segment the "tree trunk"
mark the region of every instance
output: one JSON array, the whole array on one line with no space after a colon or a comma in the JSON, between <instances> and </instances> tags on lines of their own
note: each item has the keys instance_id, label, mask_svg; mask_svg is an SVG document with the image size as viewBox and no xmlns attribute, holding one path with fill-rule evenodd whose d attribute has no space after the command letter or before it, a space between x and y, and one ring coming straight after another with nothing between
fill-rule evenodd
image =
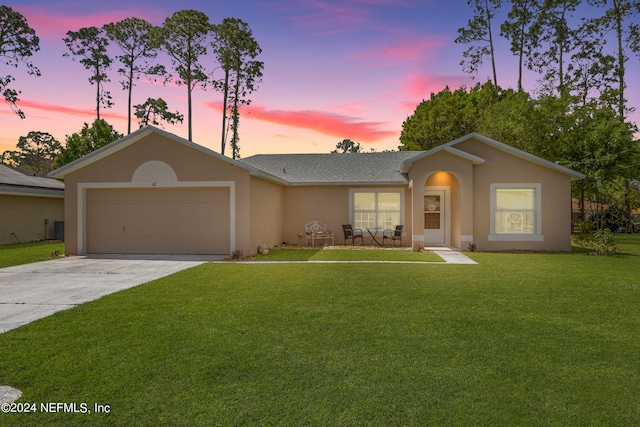
<instances>
[{"instance_id":1,"label":"tree trunk","mask_svg":"<svg viewBox=\"0 0 640 427\"><path fill-rule=\"evenodd\" d=\"M585 189L584 182L582 179L581 184L581 200L580 204L581 216L582 222L586 221L585 197Z\"/></svg>"},{"instance_id":2,"label":"tree trunk","mask_svg":"<svg viewBox=\"0 0 640 427\"><path fill-rule=\"evenodd\" d=\"M497 75L495 61L495 54L493 40L491 24L491 16L490 7L488 3L489 2L485 2L486 6L487 22L489 37L490 52L491 58L492 68L493 74L494 86L498 87L497 79Z\"/></svg>"},{"instance_id":3,"label":"tree trunk","mask_svg":"<svg viewBox=\"0 0 640 427\"><path fill-rule=\"evenodd\" d=\"M237 143L239 139L238 136L238 125L239 119L238 104L239 100L238 99L240 83L240 72L238 69L236 72L236 79L234 93L233 118L232 116L233 124L232 149L232 158L236 159L238 151Z\"/></svg>"},{"instance_id":4,"label":"tree trunk","mask_svg":"<svg viewBox=\"0 0 640 427\"><path fill-rule=\"evenodd\" d=\"M188 140L192 142L192 68L191 53L192 51L191 40L188 40L187 45L187 52L189 53L189 57L187 59L186 69L187 71L187 78L188 102Z\"/></svg>"},{"instance_id":5,"label":"tree trunk","mask_svg":"<svg viewBox=\"0 0 640 427\"><path fill-rule=\"evenodd\" d=\"M223 156L225 152L226 140L226 113L228 97L229 70L225 70L225 76L224 91L223 100L222 119L222 123L221 146L221 153Z\"/></svg>"},{"instance_id":6,"label":"tree trunk","mask_svg":"<svg viewBox=\"0 0 640 427\"><path fill-rule=\"evenodd\" d=\"M559 51L558 63L559 71L559 86L558 91L560 96L564 95L565 90L564 83L564 71L563 67L564 61L564 51L566 39L565 41L566 34L560 34L558 43ZM563 8L561 21L562 25L566 25L566 2Z\"/></svg>"},{"instance_id":7,"label":"tree trunk","mask_svg":"<svg viewBox=\"0 0 640 427\"><path fill-rule=\"evenodd\" d=\"M188 85L188 136L188 140L192 142L192 91L190 79L189 78Z\"/></svg>"},{"instance_id":8,"label":"tree trunk","mask_svg":"<svg viewBox=\"0 0 640 427\"><path fill-rule=\"evenodd\" d=\"M633 233L633 225L631 205L629 196L630 190L630 183L629 179L625 178L624 181L624 202L626 222L626 229L627 233Z\"/></svg>"},{"instance_id":9,"label":"tree trunk","mask_svg":"<svg viewBox=\"0 0 640 427\"><path fill-rule=\"evenodd\" d=\"M518 91L521 92L523 91L522 81L523 71L523 59L524 53L525 25L524 20L520 30L520 43L519 58L519 62L518 87Z\"/></svg>"},{"instance_id":10,"label":"tree trunk","mask_svg":"<svg viewBox=\"0 0 640 427\"><path fill-rule=\"evenodd\" d=\"M129 134L131 133L132 105L132 97L133 75L133 62L130 67L129 74L128 98L128 128L127 133Z\"/></svg>"},{"instance_id":11,"label":"tree trunk","mask_svg":"<svg viewBox=\"0 0 640 427\"><path fill-rule=\"evenodd\" d=\"M613 0L616 24L616 28L618 48L618 60L619 92L619 115L622 121L624 121L625 115L625 100L624 96L625 86L625 63L624 52L623 37L621 1L619 0Z\"/></svg>"},{"instance_id":12,"label":"tree trunk","mask_svg":"<svg viewBox=\"0 0 640 427\"><path fill-rule=\"evenodd\" d=\"M97 120L100 120L100 94L101 82L99 78L97 78L96 81L96 106ZM96 66L96 76L98 76L99 70L98 66Z\"/></svg>"}]
</instances>

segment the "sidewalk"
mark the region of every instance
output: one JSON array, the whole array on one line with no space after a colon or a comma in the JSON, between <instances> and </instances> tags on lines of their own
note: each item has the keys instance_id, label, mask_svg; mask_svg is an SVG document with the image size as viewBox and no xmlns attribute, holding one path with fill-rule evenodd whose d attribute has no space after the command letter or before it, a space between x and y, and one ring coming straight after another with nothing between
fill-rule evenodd
<instances>
[{"instance_id":1,"label":"sidewalk","mask_svg":"<svg viewBox=\"0 0 640 427\"><path fill-rule=\"evenodd\" d=\"M476 262L469 258L461 252L457 250L449 248L443 247L426 247L425 250L433 252L442 258L446 263L451 264L477 264Z\"/></svg>"}]
</instances>

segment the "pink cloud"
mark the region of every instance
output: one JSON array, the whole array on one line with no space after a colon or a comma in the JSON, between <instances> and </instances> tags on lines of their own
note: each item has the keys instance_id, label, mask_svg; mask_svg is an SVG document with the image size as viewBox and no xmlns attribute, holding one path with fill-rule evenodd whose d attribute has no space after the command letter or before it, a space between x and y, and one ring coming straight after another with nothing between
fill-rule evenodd
<instances>
[{"instance_id":1,"label":"pink cloud","mask_svg":"<svg viewBox=\"0 0 640 427\"><path fill-rule=\"evenodd\" d=\"M349 59L362 60L382 60L388 65L397 65L408 62L424 61L431 55L433 51L440 48L445 45L447 41L442 37L431 37L427 38L405 39L391 45L372 48L351 56Z\"/></svg>"},{"instance_id":2,"label":"pink cloud","mask_svg":"<svg viewBox=\"0 0 640 427\"><path fill-rule=\"evenodd\" d=\"M367 7L380 0L366 0L364 4L355 4L349 1L335 2L324 0L309 0L304 2L290 1L284 0L270 5L272 9L276 9L280 13L286 14L294 23L307 29L310 29L321 35L328 35L353 31L354 27L371 21L371 11Z\"/></svg>"},{"instance_id":3,"label":"pink cloud","mask_svg":"<svg viewBox=\"0 0 640 427\"><path fill-rule=\"evenodd\" d=\"M409 75L403 79L404 83L404 91L406 96L413 99L428 99L431 93L436 93L441 91L448 85L451 90L454 90L468 83L468 77L462 76L436 76L424 74Z\"/></svg>"},{"instance_id":4,"label":"pink cloud","mask_svg":"<svg viewBox=\"0 0 640 427\"><path fill-rule=\"evenodd\" d=\"M339 2L331 0L308 0L304 1L288 0L278 0L268 3L271 10L285 16L297 25L313 32L317 35L330 35L358 31L364 27L374 28L381 31L380 21L377 15L386 13L389 8L397 8L411 5L410 1L406 0L343 0Z\"/></svg>"},{"instance_id":5,"label":"pink cloud","mask_svg":"<svg viewBox=\"0 0 640 427\"><path fill-rule=\"evenodd\" d=\"M16 116L16 114L10 107L5 105L4 103L0 103L0 115L15 116Z\"/></svg>"},{"instance_id":6,"label":"pink cloud","mask_svg":"<svg viewBox=\"0 0 640 427\"><path fill-rule=\"evenodd\" d=\"M402 79L402 91L406 100L398 103L399 110L406 114L412 114L419 103L424 100L428 100L432 93L437 93L448 87L453 91L463 86L469 87L470 80L468 76L461 75L447 76L437 76L425 74L413 74Z\"/></svg>"},{"instance_id":7,"label":"pink cloud","mask_svg":"<svg viewBox=\"0 0 640 427\"><path fill-rule=\"evenodd\" d=\"M154 23L159 24L163 22L164 18L157 9L141 10L143 9L123 9L112 12L100 14L65 14L58 11L51 10L48 6L43 7L37 6L17 6L12 8L24 15L29 25L36 30L36 34L42 39L58 39L64 37L68 31L76 31L81 28L94 26L100 27L108 23L120 21L126 18L134 16L151 21Z\"/></svg>"},{"instance_id":8,"label":"pink cloud","mask_svg":"<svg viewBox=\"0 0 640 427\"><path fill-rule=\"evenodd\" d=\"M365 113L365 108L363 108L366 103L364 102L353 102L349 103L332 105L330 108L333 111L339 112L339 113L347 115L361 115Z\"/></svg>"},{"instance_id":9,"label":"pink cloud","mask_svg":"<svg viewBox=\"0 0 640 427\"><path fill-rule=\"evenodd\" d=\"M95 109L73 108L60 105L44 103L42 102L30 100L21 100L18 105L22 108L29 108L53 113L57 113L75 116L86 117L92 117L96 115ZM101 118L122 119L128 119L125 115L114 113L107 110L101 110Z\"/></svg>"},{"instance_id":10,"label":"pink cloud","mask_svg":"<svg viewBox=\"0 0 640 427\"><path fill-rule=\"evenodd\" d=\"M410 2L405 0L353 0L353 3L368 5L387 6L397 7L406 5L410 5Z\"/></svg>"},{"instance_id":11,"label":"pink cloud","mask_svg":"<svg viewBox=\"0 0 640 427\"><path fill-rule=\"evenodd\" d=\"M384 130L385 123L360 121L352 117L311 110L290 111L284 110L268 110L264 107L252 106L242 107L246 118L297 128L311 130L323 134L341 138L348 138L360 142L374 142L388 137L397 135L397 131ZM222 111L221 102L209 102L204 105L217 111Z\"/></svg>"}]
</instances>

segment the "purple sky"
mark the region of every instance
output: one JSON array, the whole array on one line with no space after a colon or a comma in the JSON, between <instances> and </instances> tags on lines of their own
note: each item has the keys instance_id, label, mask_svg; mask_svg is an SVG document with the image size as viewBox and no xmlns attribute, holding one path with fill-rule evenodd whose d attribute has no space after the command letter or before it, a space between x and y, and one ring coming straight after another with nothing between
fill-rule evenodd
<instances>
[{"instance_id":1,"label":"purple sky","mask_svg":"<svg viewBox=\"0 0 640 427\"><path fill-rule=\"evenodd\" d=\"M89 26L99 26L129 17L143 18L156 25L179 9L195 9L205 13L216 24L226 17L240 18L249 24L264 53L259 57L265 64L263 84L252 96L252 104L240 121L241 156L264 153L329 152L345 137L360 142L368 149L397 149L403 122L421 100L446 87L472 86L476 82L461 71L460 62L465 46L455 44L456 30L465 24L472 14L465 0L352 0L192 1L90 1L22 0L6 4L24 15L41 40L41 49L32 59L44 74L38 78L27 76L24 70L0 70L1 75L11 73L17 77L15 87L22 91L20 105L28 119L20 120L4 103L0 104L0 151L14 149L19 137L33 130L48 132L63 142L66 135L79 131L85 122L91 123L95 117L94 88L88 81L89 73L77 62L62 56L67 50L62 40L67 31ZM194 91L193 141L219 152L221 93L199 90ZM170 110L186 114L186 88L140 82L134 89L134 103L141 103L149 97L166 99ZM126 96L119 83L115 65L112 69L108 85L115 102L114 108L102 111L103 117L121 133L126 133ZM498 83L503 87L516 87L517 62L503 39L498 44ZM639 81L640 61L632 57L628 74L631 106L640 107ZM168 131L187 138L186 117L185 124L165 127ZM536 75L528 73L525 90L534 91ZM480 72L475 81L485 81L490 75L488 64ZM216 65L213 55L201 61L212 69ZM638 123L640 116L637 111L631 118Z\"/></svg>"}]
</instances>

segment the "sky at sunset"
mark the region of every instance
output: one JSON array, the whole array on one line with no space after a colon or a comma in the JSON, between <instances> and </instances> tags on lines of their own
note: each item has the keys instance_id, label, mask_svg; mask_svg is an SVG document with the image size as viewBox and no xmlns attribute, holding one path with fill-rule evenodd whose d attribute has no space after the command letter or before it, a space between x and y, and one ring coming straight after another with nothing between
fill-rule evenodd
<instances>
[{"instance_id":1,"label":"sky at sunset","mask_svg":"<svg viewBox=\"0 0 640 427\"><path fill-rule=\"evenodd\" d=\"M490 71L488 64L480 72L475 81L461 71L460 62L465 46L455 44L456 32L472 15L466 0L302 0L166 1L22 0L4 3L23 15L40 38L40 49L31 60L43 72L41 77L28 76L24 68L12 69L0 68L0 75L12 74L16 79L12 86L21 91L19 105L28 118L21 120L4 102L0 102L0 151L14 149L19 137L31 131L49 132L61 141L95 119L95 88L88 83L89 73L79 62L62 56L68 51L62 40L67 31L119 21L128 17L141 18L160 26L165 18L182 9L195 9L207 14L214 25L226 17L240 18L248 23L263 51L259 58L265 64L263 81L240 119L241 157L264 153L330 152L344 137L360 142L367 151L371 148L379 151L397 148L403 122L430 93L442 90L447 85L453 89L488 79ZM222 95L217 91L195 89L193 101L193 142L220 152L221 114ZM185 87L140 81L133 90L134 104L141 104L149 97L166 99L170 110L185 114L185 124L164 127L168 131L187 139ZM110 72L111 82L106 84L115 102L113 109L101 110L101 116L122 133L127 131L126 92L121 89L116 61ZM517 60L509 51L506 40L498 40L498 84L504 88L516 86ZM640 109L640 61L635 57L629 61L629 99L632 106ZM536 76L529 72L524 90L534 91ZM211 53L201 60L211 71L217 66ZM636 111L631 119L640 123L640 113ZM170 60L161 56L162 62L170 69Z\"/></svg>"}]
</instances>

